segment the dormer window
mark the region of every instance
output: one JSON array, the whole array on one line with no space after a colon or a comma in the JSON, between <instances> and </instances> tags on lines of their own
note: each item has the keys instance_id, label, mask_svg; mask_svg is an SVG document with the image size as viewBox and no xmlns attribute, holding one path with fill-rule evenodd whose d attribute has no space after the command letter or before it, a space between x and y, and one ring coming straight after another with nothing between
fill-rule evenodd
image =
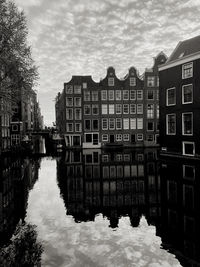
<instances>
[{"instance_id":1,"label":"dormer window","mask_svg":"<svg viewBox=\"0 0 200 267\"><path fill-rule=\"evenodd\" d=\"M155 77L153 76L148 76L147 79L147 86L150 87L154 87L155 85Z\"/></svg>"},{"instance_id":2,"label":"dormer window","mask_svg":"<svg viewBox=\"0 0 200 267\"><path fill-rule=\"evenodd\" d=\"M108 86L114 86L114 78L108 78Z\"/></svg>"}]
</instances>

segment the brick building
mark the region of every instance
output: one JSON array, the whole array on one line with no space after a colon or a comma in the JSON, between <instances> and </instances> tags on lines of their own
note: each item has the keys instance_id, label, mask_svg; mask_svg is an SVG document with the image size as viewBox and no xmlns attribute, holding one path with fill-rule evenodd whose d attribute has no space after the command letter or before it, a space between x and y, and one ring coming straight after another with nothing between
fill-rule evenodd
<instances>
[{"instance_id":1,"label":"brick building","mask_svg":"<svg viewBox=\"0 0 200 267\"><path fill-rule=\"evenodd\" d=\"M64 88L62 92L57 94L55 107L56 109L56 125L59 132L64 135L66 146L69 147L97 148L107 146L158 146L158 142L159 128L158 124L159 114L159 99L158 66L166 61L166 56L161 52L154 60L154 64L151 69L147 69L141 78L136 68L132 67L129 69L128 74L121 80L116 76L114 67L108 67L106 77L98 83L94 82L91 76L73 76L69 82L64 84Z\"/></svg>"},{"instance_id":2,"label":"brick building","mask_svg":"<svg viewBox=\"0 0 200 267\"><path fill-rule=\"evenodd\" d=\"M160 89L160 133L162 153L167 154L171 154L179 156L200 157L200 141L199 137L200 133L200 122L199 118L200 114L200 93L199 89L200 83L200 77L199 73L200 65L200 36L198 36L179 43L165 64L159 67Z\"/></svg>"}]
</instances>

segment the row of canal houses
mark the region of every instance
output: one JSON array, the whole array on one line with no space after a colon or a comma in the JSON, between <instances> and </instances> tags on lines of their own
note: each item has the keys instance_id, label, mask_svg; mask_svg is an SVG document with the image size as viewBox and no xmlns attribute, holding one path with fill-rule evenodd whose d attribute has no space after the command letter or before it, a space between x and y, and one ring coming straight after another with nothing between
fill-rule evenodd
<instances>
[{"instance_id":1,"label":"row of canal houses","mask_svg":"<svg viewBox=\"0 0 200 267\"><path fill-rule=\"evenodd\" d=\"M13 94L9 92L2 93L0 92L0 154L6 152L19 148L24 140L28 139L31 132L38 130L43 128L43 116L42 116L36 92L32 89L28 90L28 91L22 88L17 93ZM1 91L3 91L2 87Z\"/></svg>"},{"instance_id":2,"label":"row of canal houses","mask_svg":"<svg viewBox=\"0 0 200 267\"><path fill-rule=\"evenodd\" d=\"M199 91L200 79L199 71L200 59L200 36L198 36L179 43L169 58L162 52L155 57L153 67L145 70L144 74L140 76L135 68L131 67L127 75L122 79L118 79L112 66L108 68L106 77L98 82L94 82L91 76L73 76L69 82L65 83L62 93L58 93L56 100L56 123L58 131L64 135L66 147L97 148L107 146L140 147L161 146L161 152L166 155L195 157L200 157L200 120L198 119L200 114L200 95Z\"/></svg>"},{"instance_id":3,"label":"row of canal houses","mask_svg":"<svg viewBox=\"0 0 200 267\"><path fill-rule=\"evenodd\" d=\"M98 148L106 146L157 146L159 143L159 89L158 66L166 62L167 59L164 53L160 52L155 58L153 67L146 70L141 78L136 68L132 67L129 70L127 75L122 79L118 79L112 66L108 68L106 77L98 82L93 81L92 76L72 76L72 78L68 83L64 83L64 88L62 92L57 94L56 101L56 124L59 132L64 135L66 146L71 147L94 148Z\"/></svg>"}]
</instances>

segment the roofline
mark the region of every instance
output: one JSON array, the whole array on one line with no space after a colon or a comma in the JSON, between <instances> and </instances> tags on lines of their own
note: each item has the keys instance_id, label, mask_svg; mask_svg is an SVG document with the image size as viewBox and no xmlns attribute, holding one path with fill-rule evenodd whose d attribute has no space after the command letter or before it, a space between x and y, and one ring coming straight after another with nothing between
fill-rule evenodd
<instances>
[{"instance_id":1,"label":"roofline","mask_svg":"<svg viewBox=\"0 0 200 267\"><path fill-rule=\"evenodd\" d=\"M174 67L188 62L191 61L198 59L200 59L200 51L199 51L196 53L192 54L188 56L186 56L180 59L177 59L168 63L164 64L159 66L158 69L160 71Z\"/></svg>"},{"instance_id":2,"label":"roofline","mask_svg":"<svg viewBox=\"0 0 200 267\"><path fill-rule=\"evenodd\" d=\"M174 50L167 60L166 62L169 62L175 53L182 42L183 41L179 41Z\"/></svg>"}]
</instances>

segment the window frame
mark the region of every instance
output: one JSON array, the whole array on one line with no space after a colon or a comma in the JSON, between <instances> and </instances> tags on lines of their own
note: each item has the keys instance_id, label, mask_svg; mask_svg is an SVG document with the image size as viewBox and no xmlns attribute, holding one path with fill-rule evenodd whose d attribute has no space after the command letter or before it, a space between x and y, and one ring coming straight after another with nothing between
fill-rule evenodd
<instances>
[{"instance_id":1,"label":"window frame","mask_svg":"<svg viewBox=\"0 0 200 267\"><path fill-rule=\"evenodd\" d=\"M193 112L184 112L186 113L182 113L182 135L185 136L193 136ZM191 129L191 133L184 133L184 127L185 129L184 124L184 115L186 115L187 114L191 114L192 115L191 118L192 118L191 121L191 126L192 124Z\"/></svg>"},{"instance_id":2,"label":"window frame","mask_svg":"<svg viewBox=\"0 0 200 267\"><path fill-rule=\"evenodd\" d=\"M170 113L172 114L166 114L166 135L176 135L176 114L174 113ZM174 126L175 131L173 133L169 133L169 129L168 124L169 119L167 118L170 116L175 116L175 128Z\"/></svg>"},{"instance_id":3,"label":"window frame","mask_svg":"<svg viewBox=\"0 0 200 267\"><path fill-rule=\"evenodd\" d=\"M176 87L173 87L166 89L166 106L175 106L176 104ZM169 100L168 93L170 90L174 90L175 94L174 92L174 103L173 104L169 104Z\"/></svg>"},{"instance_id":4,"label":"window frame","mask_svg":"<svg viewBox=\"0 0 200 267\"><path fill-rule=\"evenodd\" d=\"M193 77L193 62L188 62L182 65L182 79L187 79ZM189 69L190 68L184 69L187 65L191 65L191 74L189 76L185 75L185 70Z\"/></svg>"},{"instance_id":5,"label":"window frame","mask_svg":"<svg viewBox=\"0 0 200 267\"><path fill-rule=\"evenodd\" d=\"M195 142L185 141L183 141L182 144L182 151L183 155L188 156L194 156L195 154ZM186 144L192 144L193 146L193 154L186 154L185 151L186 150L185 147Z\"/></svg>"},{"instance_id":6,"label":"window frame","mask_svg":"<svg viewBox=\"0 0 200 267\"><path fill-rule=\"evenodd\" d=\"M182 85L182 104L189 104L193 103L193 84L191 83L192 84L188 84ZM192 100L188 102L185 102L184 99L184 88L188 86L192 85L190 86L192 86Z\"/></svg>"}]
</instances>

